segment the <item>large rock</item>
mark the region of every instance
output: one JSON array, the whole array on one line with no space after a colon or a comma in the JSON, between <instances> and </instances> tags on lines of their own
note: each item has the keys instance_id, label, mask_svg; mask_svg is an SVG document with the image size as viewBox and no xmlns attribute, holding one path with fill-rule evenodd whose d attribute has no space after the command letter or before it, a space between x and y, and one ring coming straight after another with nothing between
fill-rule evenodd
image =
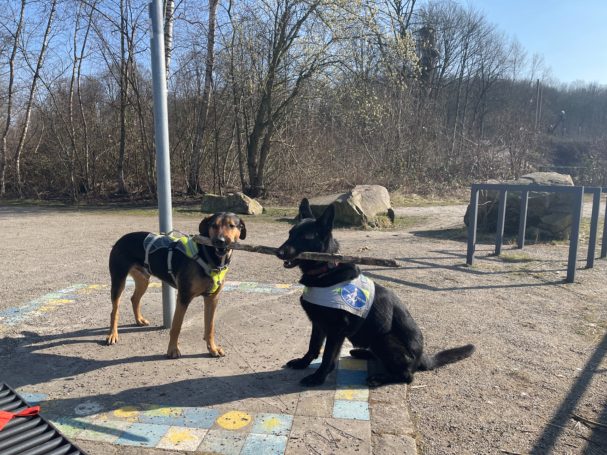
<instances>
[{"instance_id":1,"label":"large rock","mask_svg":"<svg viewBox=\"0 0 607 455\"><path fill-rule=\"evenodd\" d=\"M328 205L333 203L336 209L335 224L343 226L372 226L376 225L376 217L379 215L386 215L392 211L391 206L389 193L385 187L378 185L358 185L350 192L317 197L310 199L310 206L315 217L319 217Z\"/></svg>"},{"instance_id":2,"label":"large rock","mask_svg":"<svg viewBox=\"0 0 607 455\"><path fill-rule=\"evenodd\" d=\"M527 226L526 236L536 239L549 240L555 239L559 240L568 239L571 231L573 204L573 195L560 192L556 193L544 192L530 192L528 201ZM490 190L479 190L478 227L479 232L496 233L499 199L499 192ZM500 182L492 180L486 183L501 183L523 185L532 184L550 186L554 185L573 186L572 176L550 172L536 172L521 177L517 180ZM520 192L508 192L507 198L504 231L506 235L514 235L518 233L520 214ZM464 217L465 225L469 224L469 206Z\"/></svg>"},{"instance_id":3,"label":"large rock","mask_svg":"<svg viewBox=\"0 0 607 455\"><path fill-rule=\"evenodd\" d=\"M204 194L202 200L202 212L208 213L223 212L231 212L239 214L256 215L262 214L263 208L256 200L252 199L240 192L236 192L223 196L211 194Z\"/></svg>"}]
</instances>

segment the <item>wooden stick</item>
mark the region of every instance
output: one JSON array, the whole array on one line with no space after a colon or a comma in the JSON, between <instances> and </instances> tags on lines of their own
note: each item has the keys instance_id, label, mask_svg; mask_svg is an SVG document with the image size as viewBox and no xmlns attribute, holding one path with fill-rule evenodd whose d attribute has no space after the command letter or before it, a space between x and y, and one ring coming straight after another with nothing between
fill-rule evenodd
<instances>
[{"instance_id":1,"label":"wooden stick","mask_svg":"<svg viewBox=\"0 0 607 455\"><path fill-rule=\"evenodd\" d=\"M297 259L321 261L326 262L333 262L354 263L366 265L370 265L397 268L401 266L393 259L387 259L362 256L355 256L336 254L312 252L302 252L296 257ZM269 255L276 255L278 248L259 245L253 245L234 243L228 247L232 249L264 254ZM211 239L199 235L195 235L191 238L196 242L203 245L214 246Z\"/></svg>"}]
</instances>

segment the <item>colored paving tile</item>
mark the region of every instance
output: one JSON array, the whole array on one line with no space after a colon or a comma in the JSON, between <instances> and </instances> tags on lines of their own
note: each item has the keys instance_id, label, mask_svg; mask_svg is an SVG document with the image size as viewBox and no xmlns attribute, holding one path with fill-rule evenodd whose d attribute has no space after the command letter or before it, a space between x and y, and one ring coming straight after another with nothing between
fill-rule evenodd
<instances>
[{"instance_id":1,"label":"colored paving tile","mask_svg":"<svg viewBox=\"0 0 607 455\"><path fill-rule=\"evenodd\" d=\"M289 434L293 420L293 416L285 414L260 413L255 416L253 425L251 429L251 433L270 434L277 436L286 436Z\"/></svg>"},{"instance_id":2,"label":"colored paving tile","mask_svg":"<svg viewBox=\"0 0 607 455\"><path fill-rule=\"evenodd\" d=\"M173 426L167 432L159 442L156 447L162 449L172 450L195 451L201 444L208 430L204 429L197 429Z\"/></svg>"},{"instance_id":3,"label":"colored paving tile","mask_svg":"<svg viewBox=\"0 0 607 455\"><path fill-rule=\"evenodd\" d=\"M333 413L334 418L344 419L365 420L370 420L368 402L364 401L335 400L334 404Z\"/></svg>"},{"instance_id":4,"label":"colored paving tile","mask_svg":"<svg viewBox=\"0 0 607 455\"><path fill-rule=\"evenodd\" d=\"M193 407L191 408L183 408L183 414L185 418L185 422L184 426L195 428L208 429L212 427L219 415L219 411L211 408L197 407Z\"/></svg>"},{"instance_id":5,"label":"colored paving tile","mask_svg":"<svg viewBox=\"0 0 607 455\"><path fill-rule=\"evenodd\" d=\"M217 418L216 423L222 428L228 430L238 430L243 428L249 425L252 421L252 417L248 414L244 412L236 411L230 411Z\"/></svg>"},{"instance_id":6,"label":"colored paving tile","mask_svg":"<svg viewBox=\"0 0 607 455\"><path fill-rule=\"evenodd\" d=\"M336 390L335 395L335 400L342 400L367 401L369 397L369 388L345 388Z\"/></svg>"},{"instance_id":7,"label":"colored paving tile","mask_svg":"<svg viewBox=\"0 0 607 455\"><path fill-rule=\"evenodd\" d=\"M286 436L279 436L268 434L255 434L253 433L248 435L241 452L239 453L242 455L281 455L285 452L288 439Z\"/></svg>"},{"instance_id":8,"label":"colored paving tile","mask_svg":"<svg viewBox=\"0 0 607 455\"><path fill-rule=\"evenodd\" d=\"M138 423L133 423L127 428L115 442L116 444L125 445L129 445L145 447L155 447L168 431L170 427L165 425L158 425Z\"/></svg>"},{"instance_id":9,"label":"colored paving tile","mask_svg":"<svg viewBox=\"0 0 607 455\"><path fill-rule=\"evenodd\" d=\"M243 433L220 430L209 430L202 443L199 447L197 451L216 453L224 455L239 455L245 443L247 437L247 433Z\"/></svg>"},{"instance_id":10,"label":"colored paving tile","mask_svg":"<svg viewBox=\"0 0 607 455\"><path fill-rule=\"evenodd\" d=\"M62 434L68 438L73 438L78 436L81 432L87 428L88 422L84 418L72 417L62 417L51 422Z\"/></svg>"},{"instance_id":11,"label":"colored paving tile","mask_svg":"<svg viewBox=\"0 0 607 455\"><path fill-rule=\"evenodd\" d=\"M349 357L343 357L339 359L339 364L338 368L343 369L352 370L367 371L367 361L360 359L356 359Z\"/></svg>"},{"instance_id":12,"label":"colored paving tile","mask_svg":"<svg viewBox=\"0 0 607 455\"><path fill-rule=\"evenodd\" d=\"M87 420L87 422L84 430L77 435L78 439L88 440L101 442L114 443L126 432L128 432L132 424L124 421L110 420L103 420L99 419L95 420Z\"/></svg>"},{"instance_id":13,"label":"colored paving tile","mask_svg":"<svg viewBox=\"0 0 607 455\"><path fill-rule=\"evenodd\" d=\"M340 387L357 386L361 386L366 385L366 380L368 376L367 371L338 369L337 374L337 386Z\"/></svg>"},{"instance_id":14,"label":"colored paving tile","mask_svg":"<svg viewBox=\"0 0 607 455\"><path fill-rule=\"evenodd\" d=\"M35 393L23 392L19 390L18 392L25 401L32 406L37 405L48 398L48 394L39 393Z\"/></svg>"},{"instance_id":15,"label":"colored paving tile","mask_svg":"<svg viewBox=\"0 0 607 455\"><path fill-rule=\"evenodd\" d=\"M141 423L174 426L186 426L186 418L183 414L183 408L155 406L150 406L150 409L143 411L137 415L137 421Z\"/></svg>"}]
</instances>

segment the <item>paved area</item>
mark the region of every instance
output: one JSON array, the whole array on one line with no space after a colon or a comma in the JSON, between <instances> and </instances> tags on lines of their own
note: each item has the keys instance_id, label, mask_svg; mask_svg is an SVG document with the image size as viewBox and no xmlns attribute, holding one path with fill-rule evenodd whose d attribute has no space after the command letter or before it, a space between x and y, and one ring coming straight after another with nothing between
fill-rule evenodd
<instances>
[{"instance_id":1,"label":"paved area","mask_svg":"<svg viewBox=\"0 0 607 455\"><path fill-rule=\"evenodd\" d=\"M408 416L405 386L393 386L371 391L365 386L368 362L350 358L345 346L337 369L320 389L302 389L297 382L307 372L280 369L284 350L304 353L307 333L306 319L295 304L301 286L295 284L228 281L224 291L224 308L219 317L219 338L228 352L226 358L214 359L201 352L202 310L194 306L189 312L181 343L184 357L178 360L165 360L162 354L168 338L167 330L154 327L121 326L119 345L109 347L102 345L105 328L89 330L86 317L109 310L108 285L103 283L77 283L0 311L0 329L5 337L1 347L11 352L0 379L16 387L30 404L40 404L43 412L63 433L90 453L122 452L129 449L238 454L416 453L413 427ZM146 296L148 313L155 322L161 322L160 282L153 282ZM266 326L262 349L247 352L261 324ZM276 340L293 319L300 335ZM123 323L131 319L124 301ZM133 283L127 283L127 296ZM309 367L318 367L319 359Z\"/></svg>"}]
</instances>

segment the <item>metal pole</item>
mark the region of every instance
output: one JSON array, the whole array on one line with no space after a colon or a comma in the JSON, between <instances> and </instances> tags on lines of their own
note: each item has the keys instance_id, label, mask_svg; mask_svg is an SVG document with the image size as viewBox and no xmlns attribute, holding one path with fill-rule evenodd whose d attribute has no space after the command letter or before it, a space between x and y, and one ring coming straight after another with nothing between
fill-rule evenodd
<instances>
[{"instance_id":1,"label":"metal pole","mask_svg":"<svg viewBox=\"0 0 607 455\"><path fill-rule=\"evenodd\" d=\"M471 188L471 192L469 210L467 245L467 254L466 265L473 266L476 238L478 209L478 202L479 192L473 183Z\"/></svg>"},{"instance_id":2,"label":"metal pole","mask_svg":"<svg viewBox=\"0 0 607 455\"><path fill-rule=\"evenodd\" d=\"M607 255L607 203L606 201L604 219L602 238L602 242L600 258L605 258Z\"/></svg>"},{"instance_id":3,"label":"metal pole","mask_svg":"<svg viewBox=\"0 0 607 455\"><path fill-rule=\"evenodd\" d=\"M598 228L599 215L601 192L601 187L592 189L593 198L590 231L588 246L587 257L587 261L586 268L593 268L595 256L595 252Z\"/></svg>"},{"instance_id":4,"label":"metal pole","mask_svg":"<svg viewBox=\"0 0 607 455\"><path fill-rule=\"evenodd\" d=\"M566 282L569 283L573 283L575 279L577 255L579 236L579 232L583 208L584 190L584 186L575 187L575 192L573 192L573 212L568 260Z\"/></svg>"},{"instance_id":5,"label":"metal pole","mask_svg":"<svg viewBox=\"0 0 607 455\"><path fill-rule=\"evenodd\" d=\"M528 206L528 199L529 191L522 191L521 196L519 216L519 228L517 244L518 248L521 249L524 247L525 241L526 226Z\"/></svg>"},{"instance_id":6,"label":"metal pole","mask_svg":"<svg viewBox=\"0 0 607 455\"><path fill-rule=\"evenodd\" d=\"M171 192L169 146L166 74L164 52L164 34L162 0L153 0L149 5L152 28L151 47L155 137L157 172L157 186L159 213L159 223L160 233L169 233L172 229L172 215ZM175 292L168 284L162 282L163 308L163 323L165 328L171 327L175 306Z\"/></svg>"},{"instance_id":7,"label":"metal pole","mask_svg":"<svg viewBox=\"0 0 607 455\"><path fill-rule=\"evenodd\" d=\"M495 252L495 256L500 256L503 242L504 229L507 200L507 190L501 190L499 195L498 216L496 229Z\"/></svg>"}]
</instances>

